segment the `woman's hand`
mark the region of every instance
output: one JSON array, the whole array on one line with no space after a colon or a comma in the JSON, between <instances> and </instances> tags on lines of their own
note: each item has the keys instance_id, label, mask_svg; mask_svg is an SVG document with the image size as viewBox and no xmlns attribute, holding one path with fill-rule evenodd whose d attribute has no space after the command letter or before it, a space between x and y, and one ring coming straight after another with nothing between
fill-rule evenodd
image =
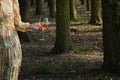
<instances>
[{"instance_id":1,"label":"woman's hand","mask_svg":"<svg viewBox=\"0 0 120 80\"><path fill-rule=\"evenodd\" d=\"M42 24L40 23L32 23L34 24L30 24L30 29L35 30L40 30L42 26Z\"/></svg>"},{"instance_id":2,"label":"woman's hand","mask_svg":"<svg viewBox=\"0 0 120 80\"><path fill-rule=\"evenodd\" d=\"M39 29L42 31L44 31L48 28L48 24L42 22L40 23L41 25Z\"/></svg>"}]
</instances>

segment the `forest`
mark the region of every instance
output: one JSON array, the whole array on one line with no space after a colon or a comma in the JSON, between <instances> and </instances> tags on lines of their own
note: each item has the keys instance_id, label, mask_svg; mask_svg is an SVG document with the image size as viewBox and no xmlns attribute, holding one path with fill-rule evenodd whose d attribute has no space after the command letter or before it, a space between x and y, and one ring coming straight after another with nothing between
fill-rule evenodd
<instances>
[{"instance_id":1,"label":"forest","mask_svg":"<svg viewBox=\"0 0 120 80\"><path fill-rule=\"evenodd\" d=\"M36 22L45 22L49 24L48 26L43 28L43 30L26 32L18 32L22 46L23 53L23 57L21 70L19 76L19 80L120 80L120 25L120 0L18 0L19 2L20 12L22 19L23 22L35 23Z\"/></svg>"}]
</instances>

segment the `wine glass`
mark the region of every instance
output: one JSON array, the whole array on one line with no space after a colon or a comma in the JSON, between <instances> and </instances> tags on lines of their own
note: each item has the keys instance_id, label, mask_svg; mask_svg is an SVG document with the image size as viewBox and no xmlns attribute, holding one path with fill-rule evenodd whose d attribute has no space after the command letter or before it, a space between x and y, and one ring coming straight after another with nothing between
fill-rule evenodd
<instances>
[{"instance_id":1,"label":"wine glass","mask_svg":"<svg viewBox=\"0 0 120 80\"><path fill-rule=\"evenodd\" d=\"M41 25L42 35L42 39L41 37L40 41L45 41L46 40L45 37L45 31L47 30L49 23L48 18L43 18L41 19L42 27Z\"/></svg>"}]
</instances>

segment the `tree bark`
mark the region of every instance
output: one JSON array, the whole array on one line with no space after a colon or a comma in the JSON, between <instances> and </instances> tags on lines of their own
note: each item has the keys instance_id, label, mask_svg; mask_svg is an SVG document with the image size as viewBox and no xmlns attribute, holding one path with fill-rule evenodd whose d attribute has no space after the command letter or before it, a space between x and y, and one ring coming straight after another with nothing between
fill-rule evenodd
<instances>
[{"instance_id":1,"label":"tree bark","mask_svg":"<svg viewBox=\"0 0 120 80\"><path fill-rule=\"evenodd\" d=\"M87 11L90 11L91 9L91 0L86 0L86 5Z\"/></svg>"},{"instance_id":2,"label":"tree bark","mask_svg":"<svg viewBox=\"0 0 120 80\"><path fill-rule=\"evenodd\" d=\"M81 1L81 5L84 5L85 4L85 0L79 0Z\"/></svg>"},{"instance_id":3,"label":"tree bark","mask_svg":"<svg viewBox=\"0 0 120 80\"><path fill-rule=\"evenodd\" d=\"M70 20L76 20L77 19L77 15L76 6L76 0L70 0Z\"/></svg>"},{"instance_id":4,"label":"tree bark","mask_svg":"<svg viewBox=\"0 0 120 80\"><path fill-rule=\"evenodd\" d=\"M29 16L30 2L29 0L19 0L20 10L21 17L23 22L27 22ZM30 42L30 37L28 37L32 35L28 35L29 33L30 32L25 32L17 31L20 39L21 43L26 42Z\"/></svg>"},{"instance_id":5,"label":"tree bark","mask_svg":"<svg viewBox=\"0 0 120 80\"><path fill-rule=\"evenodd\" d=\"M30 3L31 6L35 5L35 1L33 0L31 0L31 5Z\"/></svg>"},{"instance_id":6,"label":"tree bark","mask_svg":"<svg viewBox=\"0 0 120 80\"><path fill-rule=\"evenodd\" d=\"M91 18L89 22L89 23L94 25L95 23L95 25L97 24L101 25L99 24L102 24L102 17L101 13L102 15L101 8L102 10L101 5L101 0L91 0Z\"/></svg>"},{"instance_id":7,"label":"tree bark","mask_svg":"<svg viewBox=\"0 0 120 80\"><path fill-rule=\"evenodd\" d=\"M71 50L72 49L72 45L70 33L70 28L69 30L70 25L70 21L69 8L69 0L57 0L57 7L56 22L57 27L56 32L56 39L55 46L51 52L54 53L60 53Z\"/></svg>"},{"instance_id":8,"label":"tree bark","mask_svg":"<svg viewBox=\"0 0 120 80\"><path fill-rule=\"evenodd\" d=\"M22 18L22 21L26 22L29 16L30 3L30 1L28 0L19 0L20 9L20 13Z\"/></svg>"},{"instance_id":9,"label":"tree bark","mask_svg":"<svg viewBox=\"0 0 120 80\"><path fill-rule=\"evenodd\" d=\"M103 69L110 72L119 72L120 74L120 3L119 5L120 1L120 0L114 0L116 1L108 0L102 0L103 16L103 38L104 54L104 63L102 69Z\"/></svg>"},{"instance_id":10,"label":"tree bark","mask_svg":"<svg viewBox=\"0 0 120 80\"><path fill-rule=\"evenodd\" d=\"M43 0L36 0L36 10L35 14L38 15L42 15L43 13L43 7L42 3L43 5Z\"/></svg>"},{"instance_id":11,"label":"tree bark","mask_svg":"<svg viewBox=\"0 0 120 80\"><path fill-rule=\"evenodd\" d=\"M48 1L48 5L50 10L50 17L56 17L56 0L46 0Z\"/></svg>"}]
</instances>

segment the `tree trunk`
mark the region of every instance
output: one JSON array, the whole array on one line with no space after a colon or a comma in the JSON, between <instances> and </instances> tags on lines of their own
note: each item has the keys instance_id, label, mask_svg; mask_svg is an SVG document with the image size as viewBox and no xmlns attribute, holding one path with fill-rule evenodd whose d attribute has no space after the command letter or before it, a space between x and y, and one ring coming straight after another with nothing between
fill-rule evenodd
<instances>
[{"instance_id":1,"label":"tree trunk","mask_svg":"<svg viewBox=\"0 0 120 80\"><path fill-rule=\"evenodd\" d=\"M19 0L20 7L20 11L21 17L23 22L27 22L29 16L30 2L29 0ZM30 37L28 37L32 35L28 35L29 33L30 32L25 32L17 31L20 39L21 43L26 42L30 42Z\"/></svg>"},{"instance_id":2,"label":"tree trunk","mask_svg":"<svg viewBox=\"0 0 120 80\"><path fill-rule=\"evenodd\" d=\"M57 53L61 53L65 51L68 51L72 49L72 45L71 40L70 31L69 26L70 28L70 22L69 7L69 0L57 0L57 7L56 22L57 27L56 32L56 39L55 46L51 52L57 54Z\"/></svg>"},{"instance_id":3,"label":"tree trunk","mask_svg":"<svg viewBox=\"0 0 120 80\"><path fill-rule=\"evenodd\" d=\"M86 5L87 11L90 11L91 9L91 0L86 0Z\"/></svg>"},{"instance_id":4,"label":"tree trunk","mask_svg":"<svg viewBox=\"0 0 120 80\"><path fill-rule=\"evenodd\" d=\"M95 25L97 24L101 25L99 24L102 24L102 17L101 12L102 14L101 9L102 9L101 6L101 0L91 0L91 18L89 22L89 23L94 25L95 23Z\"/></svg>"},{"instance_id":5,"label":"tree trunk","mask_svg":"<svg viewBox=\"0 0 120 80\"><path fill-rule=\"evenodd\" d=\"M119 5L120 1L120 0L114 0L116 1L108 0L102 0L103 16L103 38L104 54L104 63L102 68L107 71L112 72L116 71L120 73L120 3Z\"/></svg>"},{"instance_id":6,"label":"tree trunk","mask_svg":"<svg viewBox=\"0 0 120 80\"><path fill-rule=\"evenodd\" d=\"M70 20L76 20L77 19L77 15L76 6L76 0L70 0Z\"/></svg>"},{"instance_id":7,"label":"tree trunk","mask_svg":"<svg viewBox=\"0 0 120 80\"><path fill-rule=\"evenodd\" d=\"M43 13L43 7L42 3L43 5L43 0L36 0L36 13L35 11L36 15L42 15Z\"/></svg>"},{"instance_id":8,"label":"tree trunk","mask_svg":"<svg viewBox=\"0 0 120 80\"><path fill-rule=\"evenodd\" d=\"M20 9L20 13L22 18L22 21L25 21L23 22L27 21L27 20L29 16L30 3L30 1L28 0L19 0Z\"/></svg>"},{"instance_id":9,"label":"tree trunk","mask_svg":"<svg viewBox=\"0 0 120 80\"><path fill-rule=\"evenodd\" d=\"M84 5L85 4L85 0L79 0L81 1L81 5Z\"/></svg>"},{"instance_id":10,"label":"tree trunk","mask_svg":"<svg viewBox=\"0 0 120 80\"><path fill-rule=\"evenodd\" d=\"M50 11L50 17L56 17L56 0L48 0L48 4Z\"/></svg>"},{"instance_id":11,"label":"tree trunk","mask_svg":"<svg viewBox=\"0 0 120 80\"><path fill-rule=\"evenodd\" d=\"M35 5L35 1L33 0L31 0L31 5L30 3L31 6Z\"/></svg>"}]
</instances>

